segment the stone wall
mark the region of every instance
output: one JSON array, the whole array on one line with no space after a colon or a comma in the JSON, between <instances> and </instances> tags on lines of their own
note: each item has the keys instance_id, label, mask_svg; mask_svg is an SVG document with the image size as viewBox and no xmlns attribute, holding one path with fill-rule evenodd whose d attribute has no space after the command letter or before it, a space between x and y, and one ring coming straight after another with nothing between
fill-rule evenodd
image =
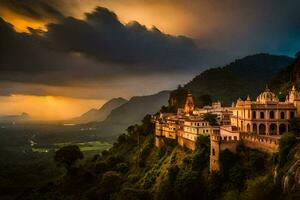
<instances>
[{"instance_id":1,"label":"stone wall","mask_svg":"<svg viewBox=\"0 0 300 200\"><path fill-rule=\"evenodd\" d=\"M250 148L260 150L269 153L273 153L278 151L279 143L279 138L263 136L254 135L246 134L242 134L241 132L241 138L246 146Z\"/></svg>"},{"instance_id":2,"label":"stone wall","mask_svg":"<svg viewBox=\"0 0 300 200\"><path fill-rule=\"evenodd\" d=\"M177 141L179 145L183 147L187 147L188 149L195 150L196 148L196 143L194 141L184 138L180 136L178 136Z\"/></svg>"}]
</instances>

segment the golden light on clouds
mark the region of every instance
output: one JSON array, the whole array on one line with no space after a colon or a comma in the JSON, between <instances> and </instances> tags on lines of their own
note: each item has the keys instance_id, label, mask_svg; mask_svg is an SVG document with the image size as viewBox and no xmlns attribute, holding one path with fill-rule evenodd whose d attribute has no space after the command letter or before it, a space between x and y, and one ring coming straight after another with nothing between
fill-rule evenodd
<instances>
[{"instance_id":1,"label":"golden light on clouds","mask_svg":"<svg viewBox=\"0 0 300 200\"><path fill-rule=\"evenodd\" d=\"M188 30L190 26L191 13L184 12L174 5L161 2L149 3L149 1L141 1L131 0L126 3L116 0L111 1L103 0L88 0L84 1L78 0L67 1L61 0L63 1L54 1L53 6L66 16L71 16L80 19L84 19L87 12L91 12L98 6L106 7L116 13L122 23L126 24L131 21L136 21L150 28L154 26L166 33L173 34L188 34ZM14 25L17 32L28 32L27 28L31 27L35 29L39 29L46 30L45 25L50 22L50 19L37 20L24 15L21 15L5 8L0 8L0 16L6 21Z\"/></svg>"},{"instance_id":2,"label":"golden light on clouds","mask_svg":"<svg viewBox=\"0 0 300 200\"><path fill-rule=\"evenodd\" d=\"M9 115L14 114L18 115L22 112L26 112L32 117L37 119L48 120L58 120L71 118L75 116L78 116L82 114L92 108L99 108L104 102L104 100L84 99L79 99L71 98L56 96L42 96L20 95L12 95L10 96L0 96L0 100L1 114L5 115L5 114Z\"/></svg>"},{"instance_id":3,"label":"golden light on clouds","mask_svg":"<svg viewBox=\"0 0 300 200\"><path fill-rule=\"evenodd\" d=\"M26 16L17 14L7 9L1 8L0 9L0 16L6 21L12 24L17 32L28 32L28 27L30 27L36 29L46 30L45 26L46 22L37 20L27 17Z\"/></svg>"}]
</instances>

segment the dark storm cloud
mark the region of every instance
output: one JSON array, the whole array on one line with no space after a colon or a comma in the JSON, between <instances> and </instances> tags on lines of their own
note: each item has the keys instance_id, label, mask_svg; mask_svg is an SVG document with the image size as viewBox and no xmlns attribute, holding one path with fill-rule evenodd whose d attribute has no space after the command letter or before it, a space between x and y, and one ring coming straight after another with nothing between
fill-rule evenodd
<instances>
[{"instance_id":1,"label":"dark storm cloud","mask_svg":"<svg viewBox=\"0 0 300 200\"><path fill-rule=\"evenodd\" d=\"M115 14L105 8L98 7L94 12L86 14L86 20L81 20L70 17L64 18L59 22L49 24L47 32L31 29L31 33L18 33L14 31L13 26L9 24L0 18L0 32L1 36L0 41L0 80L3 81L58 85L68 85L77 84L95 81L111 81L119 79L121 77L132 77L140 75L162 73L167 73L194 67L198 65L200 49L194 44L192 39L181 36L177 37L165 34L154 28L150 30L137 22L132 22L128 24L124 25L120 22Z\"/></svg>"},{"instance_id":2,"label":"dark storm cloud","mask_svg":"<svg viewBox=\"0 0 300 200\"><path fill-rule=\"evenodd\" d=\"M1 0L0 2L0 6L8 9L14 12L31 18L40 20L45 19L59 19L63 18L63 14L58 10L54 7L52 6L51 1L37 0Z\"/></svg>"},{"instance_id":3,"label":"dark storm cloud","mask_svg":"<svg viewBox=\"0 0 300 200\"><path fill-rule=\"evenodd\" d=\"M79 20L71 17L64 19L61 23L48 25L48 31L45 35L45 39L51 43L52 47L67 51L81 52L100 61L134 65L147 70L150 69L144 65L151 65L150 71L155 67L165 68L189 66L197 61L199 54L199 50L192 39L181 36L177 37L164 34L154 27L150 30L137 22L132 22L126 25L122 25L114 13L105 8L98 7L93 13L86 14L86 20Z\"/></svg>"}]
</instances>

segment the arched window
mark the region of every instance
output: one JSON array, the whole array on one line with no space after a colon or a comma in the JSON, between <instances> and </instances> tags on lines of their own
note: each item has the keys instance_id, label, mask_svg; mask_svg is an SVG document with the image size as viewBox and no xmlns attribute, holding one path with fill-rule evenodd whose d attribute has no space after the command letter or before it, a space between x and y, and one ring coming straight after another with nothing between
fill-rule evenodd
<instances>
[{"instance_id":1,"label":"arched window","mask_svg":"<svg viewBox=\"0 0 300 200\"><path fill-rule=\"evenodd\" d=\"M269 115L270 119L274 119L274 111L270 111Z\"/></svg>"},{"instance_id":2,"label":"arched window","mask_svg":"<svg viewBox=\"0 0 300 200\"><path fill-rule=\"evenodd\" d=\"M265 135L266 133L266 128L265 124L260 124L259 127L259 134L261 135Z\"/></svg>"},{"instance_id":3,"label":"arched window","mask_svg":"<svg viewBox=\"0 0 300 200\"><path fill-rule=\"evenodd\" d=\"M286 129L286 125L284 124L280 124L279 127L279 131L280 135L286 132L287 130Z\"/></svg>"},{"instance_id":4,"label":"arched window","mask_svg":"<svg viewBox=\"0 0 300 200\"><path fill-rule=\"evenodd\" d=\"M252 111L252 118L255 119L256 119L256 111Z\"/></svg>"},{"instance_id":5,"label":"arched window","mask_svg":"<svg viewBox=\"0 0 300 200\"><path fill-rule=\"evenodd\" d=\"M280 113L280 118L283 119L285 119L285 113L283 112Z\"/></svg>"},{"instance_id":6,"label":"arched window","mask_svg":"<svg viewBox=\"0 0 300 200\"><path fill-rule=\"evenodd\" d=\"M212 151L212 155L215 156L215 149L213 147Z\"/></svg>"},{"instance_id":7,"label":"arched window","mask_svg":"<svg viewBox=\"0 0 300 200\"><path fill-rule=\"evenodd\" d=\"M277 133L277 125L275 124L271 124L270 127L270 135L276 135Z\"/></svg>"},{"instance_id":8,"label":"arched window","mask_svg":"<svg viewBox=\"0 0 300 200\"><path fill-rule=\"evenodd\" d=\"M265 117L265 116L264 112L260 112L260 119L264 119Z\"/></svg>"},{"instance_id":9,"label":"arched window","mask_svg":"<svg viewBox=\"0 0 300 200\"><path fill-rule=\"evenodd\" d=\"M250 132L250 124L248 122L247 127L247 132Z\"/></svg>"},{"instance_id":10,"label":"arched window","mask_svg":"<svg viewBox=\"0 0 300 200\"><path fill-rule=\"evenodd\" d=\"M257 133L257 125L255 124L253 124L253 131L256 135Z\"/></svg>"}]
</instances>

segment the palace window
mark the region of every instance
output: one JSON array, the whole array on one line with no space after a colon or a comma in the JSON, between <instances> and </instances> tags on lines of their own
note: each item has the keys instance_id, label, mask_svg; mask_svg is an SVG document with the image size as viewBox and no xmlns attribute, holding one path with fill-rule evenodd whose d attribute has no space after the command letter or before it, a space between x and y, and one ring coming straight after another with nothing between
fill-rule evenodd
<instances>
[{"instance_id":1,"label":"palace window","mask_svg":"<svg viewBox=\"0 0 300 200\"><path fill-rule=\"evenodd\" d=\"M274 119L274 111L270 111L270 115L269 113L270 116L270 119Z\"/></svg>"},{"instance_id":2,"label":"palace window","mask_svg":"<svg viewBox=\"0 0 300 200\"><path fill-rule=\"evenodd\" d=\"M285 113L283 112L280 113L280 118L283 119L285 119Z\"/></svg>"},{"instance_id":3,"label":"palace window","mask_svg":"<svg viewBox=\"0 0 300 200\"><path fill-rule=\"evenodd\" d=\"M252 114L252 118L255 119L256 119L256 111L253 111Z\"/></svg>"},{"instance_id":4,"label":"palace window","mask_svg":"<svg viewBox=\"0 0 300 200\"><path fill-rule=\"evenodd\" d=\"M260 119L264 119L265 117L264 112L260 112Z\"/></svg>"}]
</instances>

